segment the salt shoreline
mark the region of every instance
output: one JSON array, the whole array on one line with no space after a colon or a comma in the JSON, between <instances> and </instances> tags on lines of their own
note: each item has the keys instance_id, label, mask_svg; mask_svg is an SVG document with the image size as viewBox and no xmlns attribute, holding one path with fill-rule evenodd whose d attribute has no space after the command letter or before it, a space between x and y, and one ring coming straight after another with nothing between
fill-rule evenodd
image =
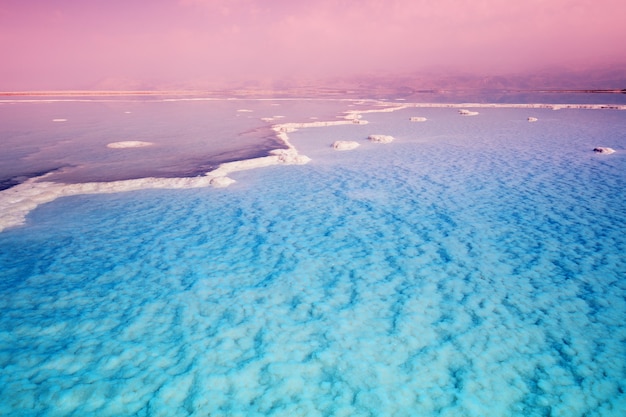
<instances>
[{"instance_id":1,"label":"salt shoreline","mask_svg":"<svg viewBox=\"0 0 626 417\"><path fill-rule=\"evenodd\" d=\"M20 184L0 192L0 233L6 229L24 224L28 213L40 205L54 201L58 198L84 194L103 194L150 189L184 189L208 187L223 188L235 182L229 175L241 171L277 165L301 165L309 162L310 158L300 154L290 142L287 134L297 130L306 128L356 124L368 124L366 120L361 120L362 114L392 112L412 108L502 108L545 109L626 110L626 105L588 104L545 104L541 103L523 104L467 103L399 103L377 100L350 100L355 103L368 103L380 107L366 110L349 110L344 113L343 120L277 124L272 126L277 138L288 148L272 150L269 156L225 163L201 176L188 178L146 178L105 182L97 182L70 184L43 181L48 174L38 177L31 178ZM0 103L12 102L55 101L70 101L68 100L0 100ZM174 101L179 99L164 99L163 101Z\"/></svg>"}]
</instances>

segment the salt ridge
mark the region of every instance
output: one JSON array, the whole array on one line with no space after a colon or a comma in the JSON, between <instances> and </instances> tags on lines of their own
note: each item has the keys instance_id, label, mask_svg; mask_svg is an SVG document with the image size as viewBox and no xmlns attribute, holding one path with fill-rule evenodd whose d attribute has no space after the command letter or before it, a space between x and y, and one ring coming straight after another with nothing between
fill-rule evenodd
<instances>
[{"instance_id":1,"label":"salt ridge","mask_svg":"<svg viewBox=\"0 0 626 417\"><path fill-rule=\"evenodd\" d=\"M297 150L290 142L287 134L301 128L330 126L345 124L363 124L368 123L359 119L356 114L345 115L346 120L334 121L321 121L302 123L291 123L279 124L272 127L277 136L288 149L279 149L271 151L269 156L245 160L223 163L216 169L198 177L186 178L146 178L105 182L97 182L73 184L68 184L42 181L47 175L31 178L23 183L9 189L0 192L0 211L3 215L0 219L0 232L8 228L24 224L27 214L39 205L51 202L57 198L85 194L101 194L141 190L146 189L181 189L198 188L212 186L216 188L226 187L235 182L229 175L235 172L266 167L276 165L300 165L308 163L311 159L304 155L300 155ZM113 148L128 147L128 143L113 143Z\"/></svg>"},{"instance_id":2,"label":"salt ridge","mask_svg":"<svg viewBox=\"0 0 626 417\"><path fill-rule=\"evenodd\" d=\"M300 154L290 142L287 134L303 128L320 127L355 124L368 124L361 118L363 114L393 112L409 108L525 108L534 109L541 108L557 110L564 109L599 109L626 110L626 105L586 104L504 104L482 103L394 103L377 100L346 100L358 103L373 103L380 108L364 110L350 110L344 113L343 120L277 124L272 127L277 137L288 148L271 151L269 156L220 164L218 168L201 176L189 178L146 178L105 182L97 182L70 184L43 181L47 175L31 178L18 185L0 192L0 233L8 228L24 224L27 214L41 204L52 202L57 198L84 194L102 194L151 189L179 189L198 188L212 186L218 188L226 187L236 181L227 176L236 172L282 164L287 165L299 165L308 163L310 158ZM45 99L43 100L0 100L0 103L14 102L101 101L101 100L69 99ZM161 101L186 101L190 98L181 99L164 99Z\"/></svg>"}]
</instances>

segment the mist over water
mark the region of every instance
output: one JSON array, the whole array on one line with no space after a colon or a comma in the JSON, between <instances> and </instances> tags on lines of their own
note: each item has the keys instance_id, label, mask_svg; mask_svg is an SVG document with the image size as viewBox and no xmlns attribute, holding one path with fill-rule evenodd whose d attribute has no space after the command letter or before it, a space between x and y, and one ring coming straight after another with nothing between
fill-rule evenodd
<instances>
[{"instance_id":1,"label":"mist over water","mask_svg":"<svg viewBox=\"0 0 626 417\"><path fill-rule=\"evenodd\" d=\"M144 416L233 415L620 416L626 414L626 260L626 191L626 112L609 110L483 109L475 117L460 117L455 109L426 108L363 115L370 124L303 129L288 135L298 150L314 160L303 166L278 166L231 174L238 182L226 189L165 190L68 197L40 207L30 214L27 225L0 233L0 415L133 415ZM329 146L336 140L356 140L362 145L351 152L336 152ZM367 142L369 134L391 134L397 139L386 145ZM618 151L612 155L595 155L591 150L596 146L610 146ZM427 122L409 123L409 116L426 116Z\"/></svg>"}]
</instances>

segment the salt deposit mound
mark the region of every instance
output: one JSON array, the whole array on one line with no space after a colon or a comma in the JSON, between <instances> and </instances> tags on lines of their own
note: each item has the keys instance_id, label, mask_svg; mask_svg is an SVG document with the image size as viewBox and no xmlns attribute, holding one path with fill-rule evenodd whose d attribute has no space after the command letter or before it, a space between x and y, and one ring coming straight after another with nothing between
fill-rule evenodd
<instances>
[{"instance_id":1,"label":"salt deposit mound","mask_svg":"<svg viewBox=\"0 0 626 417\"><path fill-rule=\"evenodd\" d=\"M371 141L377 143L389 143L393 141L395 139L391 136L387 135L371 135L367 138Z\"/></svg>"},{"instance_id":2,"label":"salt deposit mound","mask_svg":"<svg viewBox=\"0 0 626 417\"><path fill-rule=\"evenodd\" d=\"M594 152L599 153L606 154L610 154L615 153L615 150L611 148L607 147L595 147L593 150Z\"/></svg>"},{"instance_id":3,"label":"salt deposit mound","mask_svg":"<svg viewBox=\"0 0 626 417\"><path fill-rule=\"evenodd\" d=\"M360 146L360 144L354 141L335 141L332 146L334 149L339 151L352 150Z\"/></svg>"},{"instance_id":4,"label":"salt deposit mound","mask_svg":"<svg viewBox=\"0 0 626 417\"><path fill-rule=\"evenodd\" d=\"M236 181L226 176L218 176L220 177L215 177L210 180L210 185L216 188L223 188L227 187Z\"/></svg>"},{"instance_id":5,"label":"salt deposit mound","mask_svg":"<svg viewBox=\"0 0 626 417\"><path fill-rule=\"evenodd\" d=\"M138 141L122 141L120 142L115 142L107 144L108 149L109 148L117 149L124 148L133 148L144 147L153 145L154 144L150 142Z\"/></svg>"},{"instance_id":6,"label":"salt deposit mound","mask_svg":"<svg viewBox=\"0 0 626 417\"><path fill-rule=\"evenodd\" d=\"M311 160L308 156L298 154L295 149L278 149L270 151L270 154L275 156L278 163L287 164L300 165L307 164Z\"/></svg>"},{"instance_id":7,"label":"salt deposit mound","mask_svg":"<svg viewBox=\"0 0 626 417\"><path fill-rule=\"evenodd\" d=\"M461 109L460 111L459 109L459 114L465 116L472 116L477 115L480 113L478 112L472 111L465 109Z\"/></svg>"}]
</instances>

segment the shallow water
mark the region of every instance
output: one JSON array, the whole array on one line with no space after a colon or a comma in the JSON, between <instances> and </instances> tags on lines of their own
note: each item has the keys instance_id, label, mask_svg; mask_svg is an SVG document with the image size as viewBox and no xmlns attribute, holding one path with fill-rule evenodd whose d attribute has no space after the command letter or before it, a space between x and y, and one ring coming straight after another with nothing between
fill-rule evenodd
<instances>
[{"instance_id":1,"label":"shallow water","mask_svg":"<svg viewBox=\"0 0 626 417\"><path fill-rule=\"evenodd\" d=\"M270 126L279 120L302 121L310 116L325 118L332 117L347 105L338 101L318 100L261 100L165 99L131 100L109 99L75 101L66 99L59 101L38 100L33 102L21 100L0 101L0 137L2 149L0 156L0 190L16 185L31 177L36 177L51 172L49 180L68 183L98 181L110 181L148 177L192 177L217 168L220 163L263 156L273 149L283 148L284 144L276 138ZM106 144L122 141L144 141L153 145L136 149L109 149Z\"/></svg>"},{"instance_id":2,"label":"shallow water","mask_svg":"<svg viewBox=\"0 0 626 417\"><path fill-rule=\"evenodd\" d=\"M626 112L615 111L482 109L477 117L460 117L454 109L414 109L364 116L371 124L304 129L289 135L294 145L314 160L305 166L280 166L231 174L238 182L227 189L165 190L63 198L36 209L25 226L0 233L0 415L113 415L166 416L208 415L583 416L620 416L626 414L626 260L626 192ZM329 146L336 139L360 141L361 147L349 152L334 152ZM386 146L365 141L372 134L393 134L397 140ZM602 144L617 149L616 155L596 155L590 150ZM410 123L408 116L427 116L428 122ZM535 124L525 121L530 114L540 119Z\"/></svg>"}]
</instances>

